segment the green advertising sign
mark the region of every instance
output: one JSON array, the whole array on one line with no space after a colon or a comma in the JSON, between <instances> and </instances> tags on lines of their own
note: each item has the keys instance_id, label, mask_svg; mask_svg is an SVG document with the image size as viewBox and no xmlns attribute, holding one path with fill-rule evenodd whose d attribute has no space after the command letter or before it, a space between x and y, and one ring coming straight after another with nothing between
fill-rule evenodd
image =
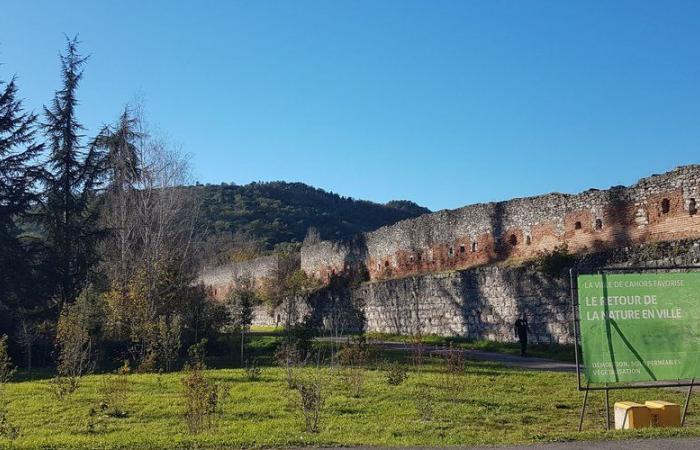
<instances>
[{"instance_id":1,"label":"green advertising sign","mask_svg":"<svg viewBox=\"0 0 700 450\"><path fill-rule=\"evenodd\" d=\"M604 383L672 380L700 378L700 272L668 272L664 273L615 273L584 275L578 275L578 289L581 343L586 377L592 383Z\"/></svg>"}]
</instances>

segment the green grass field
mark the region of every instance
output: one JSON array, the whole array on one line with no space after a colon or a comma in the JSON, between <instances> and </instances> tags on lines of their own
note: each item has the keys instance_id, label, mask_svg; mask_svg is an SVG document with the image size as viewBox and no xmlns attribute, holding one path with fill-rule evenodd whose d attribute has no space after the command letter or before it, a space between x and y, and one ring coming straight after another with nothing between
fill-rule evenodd
<instances>
[{"instance_id":1,"label":"green grass field","mask_svg":"<svg viewBox=\"0 0 700 450\"><path fill-rule=\"evenodd\" d=\"M438 360L426 362L420 373L410 372L407 380L399 386L387 385L380 361L384 359L402 360L403 354L385 353L366 372L366 385L361 398L354 398L336 369L322 368L326 400L319 433L307 433L298 406L298 392L287 388L284 369L265 366L260 381L249 381L243 369L213 369L206 372L213 380L230 385L230 396L225 402L214 429L197 435L188 434L185 422L181 380L183 373L130 375L126 418L107 418L96 433L88 433L88 409L100 400L99 388L103 375L86 376L76 393L61 402L52 394L49 379L9 383L5 389L9 420L21 428L21 436L13 441L0 437L0 448L43 449L90 449L113 448L128 449L213 448L376 445L381 446L430 446L519 443L589 439L700 435L700 401L691 404L686 429L658 429L633 432L604 432L603 394L592 394L584 433L575 433L582 396L575 388L575 376L571 374L523 371L482 362L468 362L465 372L456 378L456 385L446 385L443 364ZM682 403L684 393L666 390L612 391L611 402L623 399L641 401L660 398ZM422 420L414 400L418 389L429 392L434 399L432 419ZM301 369L300 376L310 376L314 369Z\"/></svg>"}]
</instances>

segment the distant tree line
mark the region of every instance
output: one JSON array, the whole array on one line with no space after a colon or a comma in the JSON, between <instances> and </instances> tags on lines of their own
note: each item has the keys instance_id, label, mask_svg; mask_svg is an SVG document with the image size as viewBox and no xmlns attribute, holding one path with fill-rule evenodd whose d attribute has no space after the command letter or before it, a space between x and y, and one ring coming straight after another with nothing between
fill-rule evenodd
<instances>
[{"instance_id":1,"label":"distant tree line","mask_svg":"<svg viewBox=\"0 0 700 450\"><path fill-rule=\"evenodd\" d=\"M300 247L310 227L316 228L321 239L346 240L359 233L374 230L382 226L430 212L429 210L409 201L393 201L384 205L345 197L303 184L304 183L270 182L257 182L242 186L224 184L196 186L190 188L199 193L202 200L200 220L202 229L206 230L203 243L208 263L218 263L237 259L248 254L256 254L274 251L287 251Z\"/></svg>"}]
</instances>

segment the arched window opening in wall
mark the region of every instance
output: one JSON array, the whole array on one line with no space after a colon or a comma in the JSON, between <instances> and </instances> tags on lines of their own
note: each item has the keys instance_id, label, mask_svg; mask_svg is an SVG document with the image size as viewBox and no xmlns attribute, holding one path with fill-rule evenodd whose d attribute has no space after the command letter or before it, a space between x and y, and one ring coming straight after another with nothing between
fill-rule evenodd
<instances>
[{"instance_id":1,"label":"arched window opening in wall","mask_svg":"<svg viewBox=\"0 0 700 450\"><path fill-rule=\"evenodd\" d=\"M477 242L472 242L471 245L471 252L477 252Z\"/></svg>"},{"instance_id":2,"label":"arched window opening in wall","mask_svg":"<svg viewBox=\"0 0 700 450\"><path fill-rule=\"evenodd\" d=\"M412 264L414 261L414 256L410 256L409 259Z\"/></svg>"},{"instance_id":3,"label":"arched window opening in wall","mask_svg":"<svg viewBox=\"0 0 700 450\"><path fill-rule=\"evenodd\" d=\"M515 234L511 234L508 241L511 246L513 246L517 245L518 242L517 237Z\"/></svg>"},{"instance_id":4,"label":"arched window opening in wall","mask_svg":"<svg viewBox=\"0 0 700 450\"><path fill-rule=\"evenodd\" d=\"M596 230L600 230L603 228L603 224L602 219L598 218L595 222L595 228Z\"/></svg>"},{"instance_id":5,"label":"arched window opening in wall","mask_svg":"<svg viewBox=\"0 0 700 450\"><path fill-rule=\"evenodd\" d=\"M577 230L578 230L582 229L582 225L581 221L576 221L574 225L574 229Z\"/></svg>"},{"instance_id":6,"label":"arched window opening in wall","mask_svg":"<svg viewBox=\"0 0 700 450\"><path fill-rule=\"evenodd\" d=\"M418 261L421 261L422 259L422 254L420 253L418 253L417 256Z\"/></svg>"},{"instance_id":7,"label":"arched window opening in wall","mask_svg":"<svg viewBox=\"0 0 700 450\"><path fill-rule=\"evenodd\" d=\"M384 263L384 266L388 268L390 264L388 260L387 259Z\"/></svg>"},{"instance_id":8,"label":"arched window opening in wall","mask_svg":"<svg viewBox=\"0 0 700 450\"><path fill-rule=\"evenodd\" d=\"M465 254L466 248L465 250L465 245L460 245L459 252L463 254L464 252Z\"/></svg>"},{"instance_id":9,"label":"arched window opening in wall","mask_svg":"<svg viewBox=\"0 0 700 450\"><path fill-rule=\"evenodd\" d=\"M695 198L690 198L689 203L688 209L689 211L689 215L691 215L692 216L697 214L697 206Z\"/></svg>"},{"instance_id":10,"label":"arched window opening in wall","mask_svg":"<svg viewBox=\"0 0 700 450\"><path fill-rule=\"evenodd\" d=\"M662 214L668 214L670 211L670 200L666 198L663 198L661 202L661 210Z\"/></svg>"},{"instance_id":11,"label":"arched window opening in wall","mask_svg":"<svg viewBox=\"0 0 700 450\"><path fill-rule=\"evenodd\" d=\"M526 245L531 245L532 241L532 239L530 235L527 235L526 238Z\"/></svg>"}]
</instances>

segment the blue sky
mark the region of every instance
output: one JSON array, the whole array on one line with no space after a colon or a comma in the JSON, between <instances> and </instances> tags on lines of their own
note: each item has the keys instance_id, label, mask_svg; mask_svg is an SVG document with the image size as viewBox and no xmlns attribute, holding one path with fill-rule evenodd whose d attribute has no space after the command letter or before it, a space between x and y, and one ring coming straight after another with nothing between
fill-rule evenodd
<instances>
[{"instance_id":1,"label":"blue sky","mask_svg":"<svg viewBox=\"0 0 700 450\"><path fill-rule=\"evenodd\" d=\"M383 202L393 199L411 199L434 210L554 191L573 192L635 182L638 178L700 160L700 2L694 1L398 1L61 1L1 0L0 23L0 77L18 74L21 93L29 107L39 110L59 85L57 53L64 47L63 34L80 34L83 52L91 54L80 93L80 116L91 132L116 118L124 104L136 96L143 97L150 121L193 158L194 178L202 182L301 181L345 195Z\"/></svg>"}]
</instances>

